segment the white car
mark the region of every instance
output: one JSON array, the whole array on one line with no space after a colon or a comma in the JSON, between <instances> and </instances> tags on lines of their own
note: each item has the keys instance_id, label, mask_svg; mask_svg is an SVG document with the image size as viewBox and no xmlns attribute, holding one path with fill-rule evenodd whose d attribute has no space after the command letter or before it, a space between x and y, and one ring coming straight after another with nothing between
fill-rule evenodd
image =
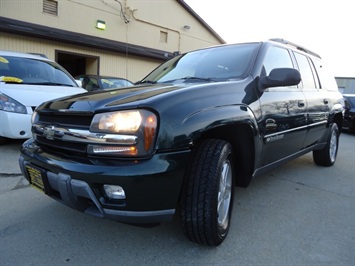
<instances>
[{"instance_id":1,"label":"white car","mask_svg":"<svg viewBox=\"0 0 355 266\"><path fill-rule=\"evenodd\" d=\"M32 136L31 129L31 117L33 112L37 106L46 101L65 96L87 92L85 89L81 88L71 75L62 67L57 63L43 56L23 53L19 53L4 51L0 51L0 144L4 143L7 138L16 139L27 139Z\"/></svg>"}]
</instances>

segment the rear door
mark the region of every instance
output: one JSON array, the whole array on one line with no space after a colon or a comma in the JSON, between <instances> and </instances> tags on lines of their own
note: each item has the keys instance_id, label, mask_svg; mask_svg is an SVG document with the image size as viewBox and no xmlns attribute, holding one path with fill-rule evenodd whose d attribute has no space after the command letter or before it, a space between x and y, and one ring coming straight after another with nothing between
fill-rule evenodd
<instances>
[{"instance_id":1,"label":"rear door","mask_svg":"<svg viewBox=\"0 0 355 266\"><path fill-rule=\"evenodd\" d=\"M265 89L260 98L261 109L262 115L259 124L264 144L260 164L263 166L277 161L298 152L302 148L306 133L307 123L307 116L306 101L302 90L297 86L292 86L288 87L278 87ZM261 76L270 74L271 70L277 68L295 68L289 50L281 47L273 46L266 52L263 62L263 70Z\"/></svg>"},{"instance_id":2,"label":"rear door","mask_svg":"<svg viewBox=\"0 0 355 266\"><path fill-rule=\"evenodd\" d=\"M322 89L317 73L314 62L318 63L318 70L322 67L320 61L313 61L307 55L296 52L294 53L302 79L301 84L304 95L305 95L308 112L308 127L306 136L305 141L303 146L306 147L310 146L314 144L321 138L325 131L327 124L327 119L329 114L331 103L330 101L331 99L326 89Z\"/></svg>"}]
</instances>

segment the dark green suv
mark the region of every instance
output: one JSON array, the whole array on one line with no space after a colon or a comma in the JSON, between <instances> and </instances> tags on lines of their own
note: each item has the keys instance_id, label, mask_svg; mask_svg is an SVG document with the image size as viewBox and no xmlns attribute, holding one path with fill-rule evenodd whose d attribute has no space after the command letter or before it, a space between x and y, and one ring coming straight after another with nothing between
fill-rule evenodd
<instances>
[{"instance_id":1,"label":"dark green suv","mask_svg":"<svg viewBox=\"0 0 355 266\"><path fill-rule=\"evenodd\" d=\"M33 138L23 144L19 160L22 171L31 184L50 196L73 208L88 214L134 224L157 223L168 220L179 210L183 231L190 239L199 243L213 246L218 245L225 239L229 230L235 185L246 187L254 177L284 162L312 151L315 163L324 166L332 166L336 159L343 109L343 97L338 91L335 79L326 72L326 68L318 55L304 48L280 39L270 41L221 46L198 50L178 56L164 63L133 87L114 90L95 92L55 100L44 103L36 109L32 126Z\"/></svg>"}]
</instances>

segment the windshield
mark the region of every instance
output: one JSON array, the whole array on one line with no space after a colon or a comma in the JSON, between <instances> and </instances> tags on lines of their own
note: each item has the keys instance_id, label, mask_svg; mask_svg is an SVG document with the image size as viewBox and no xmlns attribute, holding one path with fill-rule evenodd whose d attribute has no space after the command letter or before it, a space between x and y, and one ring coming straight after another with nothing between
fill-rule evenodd
<instances>
[{"instance_id":1,"label":"windshield","mask_svg":"<svg viewBox=\"0 0 355 266\"><path fill-rule=\"evenodd\" d=\"M126 80L117 78L112 78L106 77L101 79L102 87L105 89L114 88L125 87L132 86L132 83Z\"/></svg>"},{"instance_id":2,"label":"windshield","mask_svg":"<svg viewBox=\"0 0 355 266\"><path fill-rule=\"evenodd\" d=\"M174 58L168 61L157 68L140 82L138 83L166 83L179 81L183 82L188 81L222 81L233 80L242 78L246 75L250 65L252 63L258 44L245 44L217 47L191 52Z\"/></svg>"},{"instance_id":3,"label":"windshield","mask_svg":"<svg viewBox=\"0 0 355 266\"><path fill-rule=\"evenodd\" d=\"M15 84L45 85L66 86L77 87L76 83L70 76L65 69L60 66L54 62L20 57L4 56L0 56L0 82Z\"/></svg>"}]
</instances>

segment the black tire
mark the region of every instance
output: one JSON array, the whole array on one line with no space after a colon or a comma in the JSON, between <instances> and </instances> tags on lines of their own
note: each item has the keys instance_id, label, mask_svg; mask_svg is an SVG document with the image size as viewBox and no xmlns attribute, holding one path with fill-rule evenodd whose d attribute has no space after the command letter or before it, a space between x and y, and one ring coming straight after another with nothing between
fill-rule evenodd
<instances>
[{"instance_id":1,"label":"black tire","mask_svg":"<svg viewBox=\"0 0 355 266\"><path fill-rule=\"evenodd\" d=\"M192 160L185 175L180 202L180 211L182 227L185 235L192 241L205 245L214 246L221 244L226 237L229 231L231 214L233 202L234 186L234 177L232 151L232 147L228 142L221 140L211 140L203 140L194 150Z\"/></svg>"},{"instance_id":2,"label":"black tire","mask_svg":"<svg viewBox=\"0 0 355 266\"><path fill-rule=\"evenodd\" d=\"M331 166L335 163L337 155L339 143L339 131L338 127L336 123L334 123L330 128L328 136L327 144L326 145L323 149L313 151L313 159L315 163L316 164L322 166Z\"/></svg>"},{"instance_id":3,"label":"black tire","mask_svg":"<svg viewBox=\"0 0 355 266\"><path fill-rule=\"evenodd\" d=\"M0 145L2 145L6 143L7 142L7 138L1 137L0 135Z\"/></svg>"}]
</instances>

